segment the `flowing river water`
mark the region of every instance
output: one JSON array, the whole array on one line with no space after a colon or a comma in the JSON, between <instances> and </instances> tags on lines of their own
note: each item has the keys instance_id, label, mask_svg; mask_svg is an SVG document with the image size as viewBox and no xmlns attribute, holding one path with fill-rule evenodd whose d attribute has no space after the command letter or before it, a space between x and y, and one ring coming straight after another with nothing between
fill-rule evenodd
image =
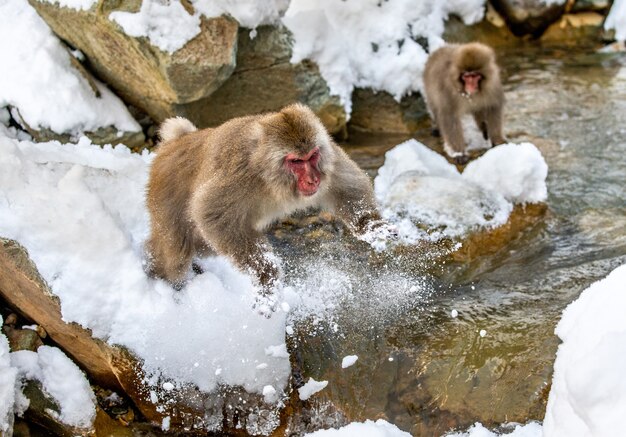
<instances>
[{"instance_id":1,"label":"flowing river water","mask_svg":"<svg viewBox=\"0 0 626 437\"><path fill-rule=\"evenodd\" d=\"M543 419L558 343L554 330L564 308L588 286L626 261L626 54L603 55L590 50L529 47L499 52L507 99L505 133L512 142L530 141L537 145L549 165L547 210L502 242L483 241L483 245L495 244L476 255L454 260L411 254L373 255L367 247L344 238L339 242L331 236L342 231L318 218L308 226L293 227L306 238L290 237L289 223L274 231L276 247L283 259L296 259L287 266L287 277L315 303L294 311L293 360L302 376L330 382L304 410L294 412L289 427L294 430L305 421L334 427L349 421L383 418L416 436L438 436L453 428L464 429L478 420L487 425ZM384 152L407 138L399 136L353 135L345 148L373 177L384 161ZM426 124L414 137L428 145L437 145ZM357 354L358 360L352 367L341 369L342 357Z\"/></svg>"}]
</instances>

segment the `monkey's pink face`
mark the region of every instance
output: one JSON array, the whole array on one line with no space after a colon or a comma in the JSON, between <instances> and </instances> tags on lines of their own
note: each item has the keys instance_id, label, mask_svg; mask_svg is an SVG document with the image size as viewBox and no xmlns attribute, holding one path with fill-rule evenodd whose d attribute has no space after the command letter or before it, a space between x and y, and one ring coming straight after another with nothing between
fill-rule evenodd
<instances>
[{"instance_id":1,"label":"monkey's pink face","mask_svg":"<svg viewBox=\"0 0 626 437\"><path fill-rule=\"evenodd\" d=\"M480 87L480 82L483 78L482 74L475 72L464 72L461 76L461 80L464 86L464 93L470 96L479 91Z\"/></svg>"},{"instance_id":2,"label":"monkey's pink face","mask_svg":"<svg viewBox=\"0 0 626 437\"><path fill-rule=\"evenodd\" d=\"M303 157L292 153L287 154L285 158L285 166L296 178L296 188L298 192L305 196L310 196L316 193L319 187L321 178L321 174L318 167L318 163L320 158L320 152L319 147L316 147Z\"/></svg>"}]
</instances>

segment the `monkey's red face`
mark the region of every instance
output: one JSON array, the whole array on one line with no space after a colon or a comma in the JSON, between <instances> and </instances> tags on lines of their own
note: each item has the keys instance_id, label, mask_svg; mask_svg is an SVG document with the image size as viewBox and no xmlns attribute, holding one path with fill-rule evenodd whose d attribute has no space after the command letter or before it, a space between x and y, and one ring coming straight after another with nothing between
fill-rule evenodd
<instances>
[{"instance_id":1,"label":"monkey's red face","mask_svg":"<svg viewBox=\"0 0 626 437\"><path fill-rule=\"evenodd\" d=\"M321 174L318 167L318 163L320 158L320 152L319 147L316 147L303 157L292 153L287 154L285 158L285 165L290 172L297 178L296 187L298 192L305 196L310 196L316 193L320 184Z\"/></svg>"},{"instance_id":2,"label":"monkey's red face","mask_svg":"<svg viewBox=\"0 0 626 437\"><path fill-rule=\"evenodd\" d=\"M483 78L482 74L475 72L464 72L461 76L461 80L464 86L464 91L469 97L480 90L480 83Z\"/></svg>"}]
</instances>

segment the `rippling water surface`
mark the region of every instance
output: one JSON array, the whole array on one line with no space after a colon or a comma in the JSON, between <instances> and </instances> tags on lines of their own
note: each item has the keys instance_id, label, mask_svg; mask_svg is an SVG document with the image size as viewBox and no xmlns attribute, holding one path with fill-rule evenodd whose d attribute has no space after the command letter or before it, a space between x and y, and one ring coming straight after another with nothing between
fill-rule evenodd
<instances>
[{"instance_id":1,"label":"rippling water surface","mask_svg":"<svg viewBox=\"0 0 626 437\"><path fill-rule=\"evenodd\" d=\"M434 266L428 256L376 256L358 243L340 242L322 233L288 249L278 244L284 258L295 258L288 268L288 276L298 292L306 296L309 303L294 311L298 364L303 375L329 381L328 387L318 394L309 420L336 425L342 421L384 418L415 435L440 435L449 429L466 427L478 420L489 426L509 421L542 420L558 341L553 332L563 309L587 287L626 260L626 55L605 55L573 50L531 48L500 53L507 98L505 133L512 142L531 141L540 148L549 166L547 213L502 246L494 247L495 253ZM355 135L345 148L373 176L383 161L384 152L406 138L399 136L366 137ZM348 354L360 357L353 367L341 369L341 359ZM415 136L421 141L435 145L426 127Z\"/></svg>"}]
</instances>

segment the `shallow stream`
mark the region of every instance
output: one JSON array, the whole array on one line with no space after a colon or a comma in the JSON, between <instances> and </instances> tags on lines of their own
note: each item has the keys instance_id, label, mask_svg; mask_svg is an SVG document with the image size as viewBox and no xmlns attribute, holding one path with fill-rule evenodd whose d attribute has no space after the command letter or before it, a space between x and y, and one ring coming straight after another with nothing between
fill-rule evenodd
<instances>
[{"instance_id":1,"label":"shallow stream","mask_svg":"<svg viewBox=\"0 0 626 437\"><path fill-rule=\"evenodd\" d=\"M445 263L414 254L376 257L362 245L326 237L322 228L308 232L315 237L276 245L283 259L294 259L288 268L288 279L317 299L316 305L294 310L296 358L303 376L330 382L317 396L306 414L297 412L289 425L295 430L299 421L311 421L336 426L347 421L383 418L417 436L438 436L453 428L462 429L479 420L487 425L543 419L554 360L559 341L553 332L562 312L586 287L626 261L626 54L601 55L587 50L529 48L499 52L507 98L505 133L512 142L530 141L537 145L549 165L547 212L490 253ZM400 136L353 135L345 150L373 176L383 162L384 152L405 139ZM435 148L437 143L426 125L415 137ZM358 355L357 363L342 370L341 361L345 355Z\"/></svg>"}]
</instances>

